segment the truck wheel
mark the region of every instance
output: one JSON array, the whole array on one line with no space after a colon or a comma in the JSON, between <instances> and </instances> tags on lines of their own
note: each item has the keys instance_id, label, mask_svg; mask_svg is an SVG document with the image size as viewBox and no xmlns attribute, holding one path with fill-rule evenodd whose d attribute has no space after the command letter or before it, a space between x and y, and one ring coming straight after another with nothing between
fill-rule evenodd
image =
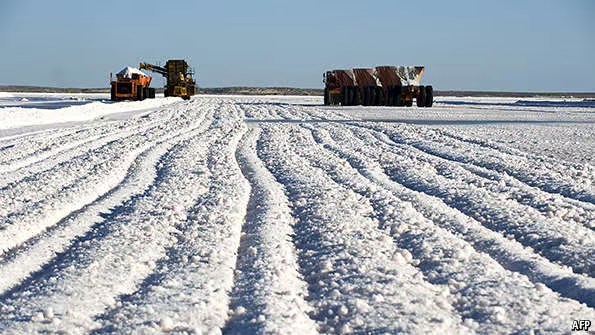
<instances>
[{"instance_id":1,"label":"truck wheel","mask_svg":"<svg viewBox=\"0 0 595 335\"><path fill-rule=\"evenodd\" d=\"M346 92L345 99L345 106L349 106L353 105L353 89L352 91L351 87L345 87L345 94Z\"/></svg>"},{"instance_id":2,"label":"truck wheel","mask_svg":"<svg viewBox=\"0 0 595 335\"><path fill-rule=\"evenodd\" d=\"M363 106L367 106L368 104L368 91L366 87L362 88L363 93L362 100L362 104Z\"/></svg>"},{"instance_id":3,"label":"truck wheel","mask_svg":"<svg viewBox=\"0 0 595 335\"><path fill-rule=\"evenodd\" d=\"M426 89L424 86L420 86L419 89L418 96L417 94L416 101L417 107L425 107L426 101Z\"/></svg>"},{"instance_id":4,"label":"truck wheel","mask_svg":"<svg viewBox=\"0 0 595 335\"><path fill-rule=\"evenodd\" d=\"M348 106L352 106L353 105L354 95L353 89L352 87L348 87L346 88L347 96L347 101L346 105Z\"/></svg>"},{"instance_id":5,"label":"truck wheel","mask_svg":"<svg viewBox=\"0 0 595 335\"><path fill-rule=\"evenodd\" d=\"M345 106L349 106L350 104L350 94L349 87L344 87L343 101L342 105Z\"/></svg>"},{"instance_id":6,"label":"truck wheel","mask_svg":"<svg viewBox=\"0 0 595 335\"><path fill-rule=\"evenodd\" d=\"M324 92L324 105L329 105L329 98L328 96L329 92L328 88L325 87Z\"/></svg>"},{"instance_id":7,"label":"truck wheel","mask_svg":"<svg viewBox=\"0 0 595 335\"><path fill-rule=\"evenodd\" d=\"M394 102L395 95L392 88L390 88L386 90L386 101L385 105L388 106L392 106Z\"/></svg>"},{"instance_id":8,"label":"truck wheel","mask_svg":"<svg viewBox=\"0 0 595 335\"><path fill-rule=\"evenodd\" d=\"M391 98L391 102L390 106L398 106L400 97L400 88L398 87L393 87L390 91L392 97Z\"/></svg>"},{"instance_id":9,"label":"truck wheel","mask_svg":"<svg viewBox=\"0 0 595 335\"><path fill-rule=\"evenodd\" d=\"M376 87L375 92L376 90L376 104L377 106L381 106L386 104L385 100L384 93L381 87Z\"/></svg>"},{"instance_id":10,"label":"truck wheel","mask_svg":"<svg viewBox=\"0 0 595 335\"><path fill-rule=\"evenodd\" d=\"M362 104L361 100L360 91L358 87L354 87L354 105L360 105Z\"/></svg>"},{"instance_id":11,"label":"truck wheel","mask_svg":"<svg viewBox=\"0 0 595 335\"><path fill-rule=\"evenodd\" d=\"M382 97L380 88L379 87L375 87L374 90L375 101L374 102L375 105L378 106L381 104Z\"/></svg>"},{"instance_id":12,"label":"truck wheel","mask_svg":"<svg viewBox=\"0 0 595 335\"><path fill-rule=\"evenodd\" d=\"M390 106L400 106L400 100L401 94L400 87L395 87L394 89L393 87L392 93L393 97L392 98L392 105Z\"/></svg>"},{"instance_id":13,"label":"truck wheel","mask_svg":"<svg viewBox=\"0 0 595 335\"><path fill-rule=\"evenodd\" d=\"M144 91L143 87L138 86L137 89L137 100L141 101L144 100Z\"/></svg>"},{"instance_id":14,"label":"truck wheel","mask_svg":"<svg viewBox=\"0 0 595 335\"><path fill-rule=\"evenodd\" d=\"M405 106L407 107L411 107L413 104L413 100L408 100L406 101L405 102Z\"/></svg>"},{"instance_id":15,"label":"truck wheel","mask_svg":"<svg viewBox=\"0 0 595 335\"><path fill-rule=\"evenodd\" d=\"M111 101L116 101L116 98L115 85L111 85L111 93L110 98L111 96Z\"/></svg>"},{"instance_id":16,"label":"truck wheel","mask_svg":"<svg viewBox=\"0 0 595 335\"><path fill-rule=\"evenodd\" d=\"M432 107L433 103L433 87L431 86L426 86L426 96L425 107Z\"/></svg>"}]
</instances>

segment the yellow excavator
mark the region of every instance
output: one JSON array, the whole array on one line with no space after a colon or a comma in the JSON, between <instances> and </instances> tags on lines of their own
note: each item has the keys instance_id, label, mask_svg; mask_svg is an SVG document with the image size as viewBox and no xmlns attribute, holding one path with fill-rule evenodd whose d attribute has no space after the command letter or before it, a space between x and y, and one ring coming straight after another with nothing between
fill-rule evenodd
<instances>
[{"instance_id":1,"label":"yellow excavator","mask_svg":"<svg viewBox=\"0 0 595 335\"><path fill-rule=\"evenodd\" d=\"M165 97L173 96L174 97L181 97L186 100L195 94L196 84L193 78L193 73L188 64L185 60L168 60L164 67L146 63L140 63L139 68L154 72L163 75L166 79L166 85L164 89L164 93Z\"/></svg>"}]
</instances>

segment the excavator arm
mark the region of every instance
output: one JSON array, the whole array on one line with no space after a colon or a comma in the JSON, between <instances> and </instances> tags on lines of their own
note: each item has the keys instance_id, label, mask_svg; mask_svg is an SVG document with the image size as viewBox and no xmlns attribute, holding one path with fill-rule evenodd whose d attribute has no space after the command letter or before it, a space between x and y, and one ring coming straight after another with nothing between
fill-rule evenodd
<instances>
[{"instance_id":1,"label":"excavator arm","mask_svg":"<svg viewBox=\"0 0 595 335\"><path fill-rule=\"evenodd\" d=\"M162 75L166 78L168 77L167 70L164 68L160 66L155 65L146 63L140 63L139 68L158 73Z\"/></svg>"}]
</instances>

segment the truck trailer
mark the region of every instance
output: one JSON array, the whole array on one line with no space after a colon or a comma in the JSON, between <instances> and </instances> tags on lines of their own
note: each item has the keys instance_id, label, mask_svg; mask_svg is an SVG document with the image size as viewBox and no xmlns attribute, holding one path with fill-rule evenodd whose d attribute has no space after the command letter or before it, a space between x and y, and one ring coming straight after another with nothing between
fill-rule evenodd
<instances>
[{"instance_id":1,"label":"truck trailer","mask_svg":"<svg viewBox=\"0 0 595 335\"><path fill-rule=\"evenodd\" d=\"M424 71L424 66L380 66L373 68L358 68L351 70L334 70L328 71L322 76L325 84L325 94L324 101L325 105L335 105L350 106L354 105L373 106L412 106L414 98L418 107L431 107L433 103L433 86L420 85L421 77Z\"/></svg>"},{"instance_id":2,"label":"truck trailer","mask_svg":"<svg viewBox=\"0 0 595 335\"><path fill-rule=\"evenodd\" d=\"M332 71L327 71L323 76L326 84L324 94L324 101L325 105L342 105L346 106L359 104L356 101L360 98L356 97L357 87L353 70L334 70Z\"/></svg>"}]
</instances>

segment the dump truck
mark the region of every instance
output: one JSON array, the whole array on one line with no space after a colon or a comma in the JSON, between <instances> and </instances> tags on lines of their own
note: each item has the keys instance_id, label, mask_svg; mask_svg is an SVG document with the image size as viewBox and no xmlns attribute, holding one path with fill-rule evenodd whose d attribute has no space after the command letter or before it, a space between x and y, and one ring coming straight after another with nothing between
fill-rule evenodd
<instances>
[{"instance_id":1,"label":"dump truck","mask_svg":"<svg viewBox=\"0 0 595 335\"><path fill-rule=\"evenodd\" d=\"M166 85L164 88L164 93L165 97L181 97L186 100L195 94L196 84L193 78L193 72L185 60L168 60L164 67L147 63L140 63L140 69L145 69L160 74L166 78Z\"/></svg>"},{"instance_id":2,"label":"dump truck","mask_svg":"<svg viewBox=\"0 0 595 335\"><path fill-rule=\"evenodd\" d=\"M421 77L424 71L424 66L380 66L373 68L358 68L351 70L337 70L327 71L322 78L325 85L325 105L339 105L348 106L353 105L376 106L412 106L415 99L418 107L431 107L433 103L433 87L420 85ZM349 77L354 81L335 79L346 77L342 73L353 74Z\"/></svg>"},{"instance_id":3,"label":"dump truck","mask_svg":"<svg viewBox=\"0 0 595 335\"><path fill-rule=\"evenodd\" d=\"M116 79L114 80L112 75L110 72L111 99L112 101L131 100L143 100L147 98L155 98L155 89L149 87L152 78L138 69L130 67L126 67L116 74Z\"/></svg>"}]
</instances>

